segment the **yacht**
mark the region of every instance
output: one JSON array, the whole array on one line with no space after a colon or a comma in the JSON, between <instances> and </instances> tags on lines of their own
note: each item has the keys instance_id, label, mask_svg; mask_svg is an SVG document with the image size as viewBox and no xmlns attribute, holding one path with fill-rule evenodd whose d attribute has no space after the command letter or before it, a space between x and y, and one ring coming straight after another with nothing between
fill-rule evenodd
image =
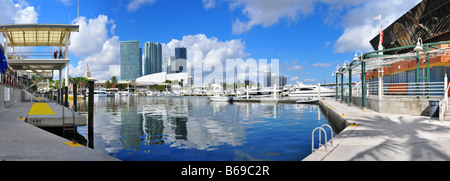
<instances>
[{"instance_id":1,"label":"yacht","mask_svg":"<svg viewBox=\"0 0 450 181\"><path fill-rule=\"evenodd\" d=\"M269 97L273 96L274 90L270 88L253 88L251 89L250 89L248 94L249 94L250 97ZM277 88L276 92L279 93L282 91L278 89Z\"/></svg>"},{"instance_id":2,"label":"yacht","mask_svg":"<svg viewBox=\"0 0 450 181\"><path fill-rule=\"evenodd\" d=\"M94 90L94 97L106 97L107 96L107 92L103 90ZM87 90L86 95L89 95L89 91L88 92Z\"/></svg>"},{"instance_id":3,"label":"yacht","mask_svg":"<svg viewBox=\"0 0 450 181\"><path fill-rule=\"evenodd\" d=\"M212 96L207 96L207 98L209 101L218 102L229 102L233 100L233 98L229 96L221 95L216 95Z\"/></svg>"},{"instance_id":4,"label":"yacht","mask_svg":"<svg viewBox=\"0 0 450 181\"><path fill-rule=\"evenodd\" d=\"M107 92L103 90L94 90L94 96L101 97L106 97L107 96Z\"/></svg>"},{"instance_id":5,"label":"yacht","mask_svg":"<svg viewBox=\"0 0 450 181\"><path fill-rule=\"evenodd\" d=\"M319 87L318 85L305 85L302 83L298 83L297 81L297 86L290 92L288 96L291 97L318 97ZM320 96L323 97L330 97L335 96L336 93L334 89L327 88L320 86Z\"/></svg>"}]
</instances>

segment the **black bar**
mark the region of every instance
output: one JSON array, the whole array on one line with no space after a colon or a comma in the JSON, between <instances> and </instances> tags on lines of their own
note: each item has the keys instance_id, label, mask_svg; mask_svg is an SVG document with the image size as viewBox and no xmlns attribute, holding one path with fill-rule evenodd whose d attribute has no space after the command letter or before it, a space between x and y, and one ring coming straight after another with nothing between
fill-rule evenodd
<instances>
[{"instance_id":1,"label":"black bar","mask_svg":"<svg viewBox=\"0 0 450 181\"><path fill-rule=\"evenodd\" d=\"M77 111L77 84L73 84L73 110L76 111Z\"/></svg>"},{"instance_id":2,"label":"black bar","mask_svg":"<svg viewBox=\"0 0 450 181\"><path fill-rule=\"evenodd\" d=\"M94 142L93 138L94 132L93 128L94 124L94 118L93 120L94 114L94 80L89 80L89 85L88 104L88 147L94 149Z\"/></svg>"},{"instance_id":3,"label":"black bar","mask_svg":"<svg viewBox=\"0 0 450 181\"><path fill-rule=\"evenodd\" d=\"M65 107L69 107L68 96L68 91L69 93L68 88L66 85L65 90L65 101L64 105Z\"/></svg>"}]
</instances>

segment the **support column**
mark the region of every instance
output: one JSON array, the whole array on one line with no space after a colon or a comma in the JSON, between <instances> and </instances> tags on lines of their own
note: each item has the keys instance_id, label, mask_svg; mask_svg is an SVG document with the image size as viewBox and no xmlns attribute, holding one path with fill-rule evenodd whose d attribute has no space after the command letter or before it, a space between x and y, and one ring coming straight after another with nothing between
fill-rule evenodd
<instances>
[{"instance_id":1,"label":"support column","mask_svg":"<svg viewBox=\"0 0 450 181\"><path fill-rule=\"evenodd\" d=\"M8 51L8 33L7 32L3 34L4 36L4 54L7 59L8 59L8 53L7 55Z\"/></svg>"},{"instance_id":2,"label":"support column","mask_svg":"<svg viewBox=\"0 0 450 181\"><path fill-rule=\"evenodd\" d=\"M338 98L338 74L337 72L335 76L336 78L336 98L335 98L337 102Z\"/></svg>"},{"instance_id":3,"label":"support column","mask_svg":"<svg viewBox=\"0 0 450 181\"><path fill-rule=\"evenodd\" d=\"M69 44L69 36L68 38L69 33L67 32L65 32L65 59L68 59L68 51L69 49L68 50ZM68 87L69 85L69 61L66 65L66 69L65 73L66 79L65 86Z\"/></svg>"},{"instance_id":4,"label":"support column","mask_svg":"<svg viewBox=\"0 0 450 181\"><path fill-rule=\"evenodd\" d=\"M427 67L426 71L427 75L426 78L427 82L426 85L426 89L427 99L429 99L430 93L430 73L429 58L429 54L427 51L426 61ZM428 49L427 46L426 49Z\"/></svg>"},{"instance_id":5,"label":"support column","mask_svg":"<svg viewBox=\"0 0 450 181\"><path fill-rule=\"evenodd\" d=\"M363 61L361 61L362 71L361 76L362 74L362 106L365 110L366 106L366 83L365 68L365 62Z\"/></svg>"},{"instance_id":6,"label":"support column","mask_svg":"<svg viewBox=\"0 0 450 181\"><path fill-rule=\"evenodd\" d=\"M349 102L348 102L350 106L353 105L352 100L352 70L353 69L349 68ZM351 67L351 64L348 66Z\"/></svg>"},{"instance_id":7,"label":"support column","mask_svg":"<svg viewBox=\"0 0 450 181\"><path fill-rule=\"evenodd\" d=\"M341 103L345 102L344 101L344 80L343 79L344 75L345 74L341 73Z\"/></svg>"},{"instance_id":8,"label":"support column","mask_svg":"<svg viewBox=\"0 0 450 181\"><path fill-rule=\"evenodd\" d=\"M416 98L419 98L419 81L420 79L419 68L420 70L419 65L419 52L417 52L416 65Z\"/></svg>"}]
</instances>

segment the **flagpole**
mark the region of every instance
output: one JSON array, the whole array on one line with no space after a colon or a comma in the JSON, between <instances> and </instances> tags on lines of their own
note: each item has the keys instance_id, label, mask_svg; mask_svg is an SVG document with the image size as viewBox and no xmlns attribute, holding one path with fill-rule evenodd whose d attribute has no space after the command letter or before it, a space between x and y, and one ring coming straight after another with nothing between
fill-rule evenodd
<instances>
[{"instance_id":1,"label":"flagpole","mask_svg":"<svg viewBox=\"0 0 450 181\"><path fill-rule=\"evenodd\" d=\"M382 43L383 35L382 37L383 32L381 31L383 31L382 26L382 15L380 11L380 17L379 15L380 19L379 17L380 23L380 30L379 41L378 50L382 50L384 49ZM383 52L380 52L377 54L382 55L383 55Z\"/></svg>"}]
</instances>

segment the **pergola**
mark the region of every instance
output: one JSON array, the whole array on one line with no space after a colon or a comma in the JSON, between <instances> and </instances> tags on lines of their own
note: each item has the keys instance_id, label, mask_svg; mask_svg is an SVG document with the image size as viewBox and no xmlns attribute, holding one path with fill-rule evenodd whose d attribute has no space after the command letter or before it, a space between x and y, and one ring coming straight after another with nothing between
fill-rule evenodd
<instances>
[{"instance_id":1,"label":"pergola","mask_svg":"<svg viewBox=\"0 0 450 181\"><path fill-rule=\"evenodd\" d=\"M8 65L15 70L22 70L29 75L39 75L43 79L49 79L53 78L53 70L59 70L60 83L61 81L62 73L62 69L66 68L65 74L66 78L65 86L68 86L69 71L68 67L70 60L68 57L69 53L70 36L71 32L79 32L79 25L57 24L10 24L8 25L0 25L0 32L2 33L4 40L4 53L7 59ZM64 53L62 58L58 59L52 59L50 52L20 52L22 53L15 52L15 47L36 47L39 46L59 47L59 52L61 52L64 46ZM46 58L41 58L42 53L50 53ZM11 52L8 52L8 47L11 47ZM35 85L30 85L27 89Z\"/></svg>"}]
</instances>

